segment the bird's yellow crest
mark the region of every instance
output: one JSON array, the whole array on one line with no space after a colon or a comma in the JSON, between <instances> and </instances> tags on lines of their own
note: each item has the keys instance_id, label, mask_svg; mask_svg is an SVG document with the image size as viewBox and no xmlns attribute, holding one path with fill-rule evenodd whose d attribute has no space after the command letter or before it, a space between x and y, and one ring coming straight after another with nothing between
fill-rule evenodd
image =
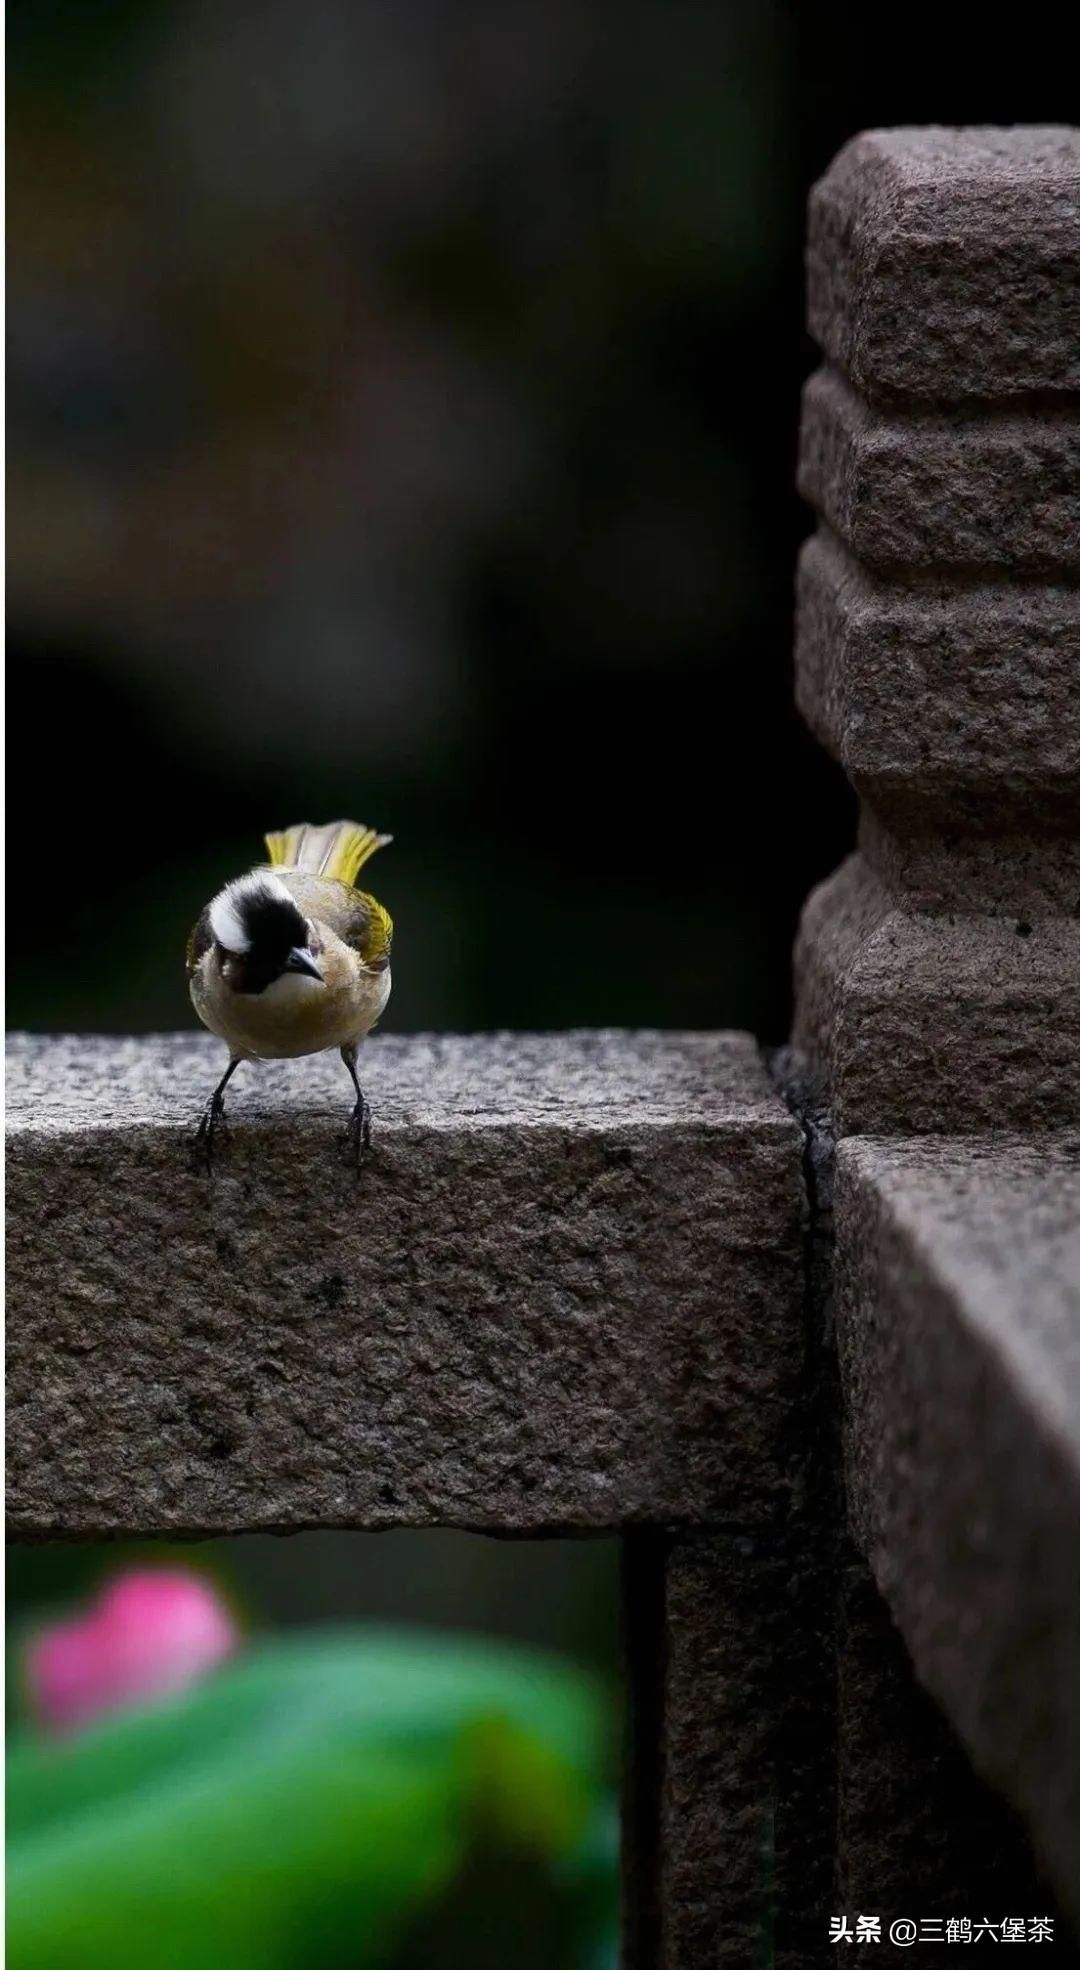
<instances>
[{"instance_id":1,"label":"bird's yellow crest","mask_svg":"<svg viewBox=\"0 0 1080 1970\"><path fill-rule=\"evenodd\" d=\"M299 824L282 831L267 833L265 840L272 866L299 869L353 886L360 870L377 851L391 842L392 837L351 821L339 821L321 827Z\"/></svg>"}]
</instances>

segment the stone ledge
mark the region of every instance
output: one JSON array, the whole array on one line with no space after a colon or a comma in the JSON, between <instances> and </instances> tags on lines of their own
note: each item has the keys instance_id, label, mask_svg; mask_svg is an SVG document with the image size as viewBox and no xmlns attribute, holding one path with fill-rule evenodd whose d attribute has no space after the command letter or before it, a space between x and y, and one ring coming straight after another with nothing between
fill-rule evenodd
<instances>
[{"instance_id":1,"label":"stone ledge","mask_svg":"<svg viewBox=\"0 0 1080 1970\"><path fill-rule=\"evenodd\" d=\"M845 145L811 195L807 260L809 323L820 346L868 397L903 396L951 401L1080 388L1080 298L1074 276L1080 249L1080 131L1058 127L1028 128L910 128L867 132Z\"/></svg>"},{"instance_id":2,"label":"stone ledge","mask_svg":"<svg viewBox=\"0 0 1080 1970\"><path fill-rule=\"evenodd\" d=\"M814 733L843 766L857 792L893 825L939 826L980 834L1004 833L1012 827L1055 833L1080 823L1080 590L1066 587L978 585L945 592L915 591L872 580L829 535L820 534L806 543L800 559L796 651L797 702Z\"/></svg>"},{"instance_id":3,"label":"stone ledge","mask_svg":"<svg viewBox=\"0 0 1080 1970\"><path fill-rule=\"evenodd\" d=\"M1076 1855L1080 1841L1080 1245L1080 1133L1021 1140L847 1140L838 1149L836 1181L838 1327L845 1393L848 1483L855 1529L924 1682L941 1704L980 1768L1023 1811L1073 1918L1080 1916Z\"/></svg>"},{"instance_id":4,"label":"stone ledge","mask_svg":"<svg viewBox=\"0 0 1080 1970\"><path fill-rule=\"evenodd\" d=\"M188 1167L190 1128L221 1065L221 1049L202 1037L19 1039L8 1050L8 1503L12 1532L30 1538L213 1534L249 1529L446 1524L512 1532L769 1517L790 1486L792 1391L802 1364L800 1136L745 1034L593 1034L373 1040L362 1058L376 1129L373 1158L357 1180L339 1144L351 1092L337 1057L240 1071L230 1109L233 1132L209 1179Z\"/></svg>"},{"instance_id":5,"label":"stone ledge","mask_svg":"<svg viewBox=\"0 0 1080 1970\"><path fill-rule=\"evenodd\" d=\"M547 1125L593 1133L614 1117L621 1125L750 1122L772 1125L780 1118L751 1036L737 1033L632 1033L604 1029L547 1035L529 1034L378 1036L367 1042L360 1061L382 1129L444 1131ZM225 1065L225 1048L201 1032L136 1037L10 1035L7 1041L8 1080L6 1109L9 1138L26 1132L56 1136L105 1130L193 1130L207 1095ZM238 1148L248 1127L264 1132L276 1123L344 1126L353 1096L348 1076L335 1055L240 1068L227 1098Z\"/></svg>"},{"instance_id":6,"label":"stone ledge","mask_svg":"<svg viewBox=\"0 0 1080 1970\"><path fill-rule=\"evenodd\" d=\"M1059 579L1080 569L1080 416L1072 403L1058 410L957 419L929 414L887 416L869 407L834 370L819 370L804 388L798 489L865 567L915 581L948 573L984 578L1040 576Z\"/></svg>"},{"instance_id":7,"label":"stone ledge","mask_svg":"<svg viewBox=\"0 0 1080 1970\"><path fill-rule=\"evenodd\" d=\"M797 997L793 1042L825 1076L838 1135L937 1133L1067 1125L1080 1113L1080 918L1046 917L1030 921L960 913L933 915L913 912L892 896L861 855L854 855L810 896L804 908L795 953Z\"/></svg>"}]
</instances>

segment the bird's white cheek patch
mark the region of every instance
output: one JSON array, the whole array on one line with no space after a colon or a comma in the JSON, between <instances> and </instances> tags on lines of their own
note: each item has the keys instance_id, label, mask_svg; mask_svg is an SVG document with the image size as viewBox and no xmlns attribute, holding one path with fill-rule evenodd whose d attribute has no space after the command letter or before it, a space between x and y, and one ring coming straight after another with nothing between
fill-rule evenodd
<instances>
[{"instance_id":1,"label":"bird's white cheek patch","mask_svg":"<svg viewBox=\"0 0 1080 1970\"><path fill-rule=\"evenodd\" d=\"M245 909L270 899L291 904L290 894L278 878L269 873L260 872L239 878L227 885L213 900L210 906L210 926L215 939L224 949L238 955L246 954L253 947L245 919Z\"/></svg>"},{"instance_id":2,"label":"bird's white cheek patch","mask_svg":"<svg viewBox=\"0 0 1080 1970\"><path fill-rule=\"evenodd\" d=\"M215 940L227 951L237 954L245 954L250 948L250 941L228 890L224 890L216 897L210 907L210 927Z\"/></svg>"}]
</instances>

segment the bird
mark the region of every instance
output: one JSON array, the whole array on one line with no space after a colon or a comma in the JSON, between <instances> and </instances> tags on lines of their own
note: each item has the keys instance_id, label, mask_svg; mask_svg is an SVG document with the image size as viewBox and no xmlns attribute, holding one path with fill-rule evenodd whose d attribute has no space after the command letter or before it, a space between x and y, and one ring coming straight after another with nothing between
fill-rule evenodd
<instances>
[{"instance_id":1,"label":"bird","mask_svg":"<svg viewBox=\"0 0 1080 1970\"><path fill-rule=\"evenodd\" d=\"M358 1046L383 1012L390 995L393 924L389 913L373 896L355 887L360 869L393 838L361 823L342 820L319 826L302 823L264 836L269 860L226 884L203 909L187 941L187 970L190 995L198 1018L229 1048L227 1069L206 1102L195 1137L195 1155L210 1170L216 1130L224 1124L225 1090L240 1062L297 1057L338 1048L356 1091L348 1132L358 1169L370 1145L371 1112L357 1075Z\"/></svg>"}]
</instances>

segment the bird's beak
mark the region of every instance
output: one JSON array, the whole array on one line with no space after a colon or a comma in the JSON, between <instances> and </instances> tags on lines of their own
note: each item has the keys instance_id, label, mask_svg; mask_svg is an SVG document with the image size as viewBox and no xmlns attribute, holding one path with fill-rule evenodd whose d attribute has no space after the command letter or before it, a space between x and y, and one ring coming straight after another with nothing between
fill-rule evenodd
<instances>
[{"instance_id":1,"label":"bird's beak","mask_svg":"<svg viewBox=\"0 0 1080 1970\"><path fill-rule=\"evenodd\" d=\"M319 982L323 982L323 975L317 961L311 952L302 947L295 947L290 951L285 967L286 972L307 975Z\"/></svg>"}]
</instances>

